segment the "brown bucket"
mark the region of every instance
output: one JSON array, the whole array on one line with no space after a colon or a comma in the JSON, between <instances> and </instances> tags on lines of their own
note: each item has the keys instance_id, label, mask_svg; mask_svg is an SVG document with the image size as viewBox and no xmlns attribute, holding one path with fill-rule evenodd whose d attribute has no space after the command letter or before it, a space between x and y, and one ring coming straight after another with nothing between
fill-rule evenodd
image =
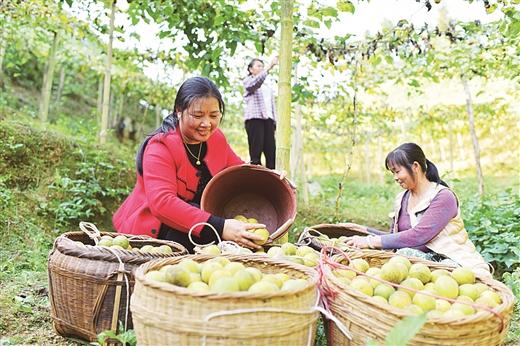
<instances>
[{"instance_id":1,"label":"brown bucket","mask_svg":"<svg viewBox=\"0 0 520 346\"><path fill-rule=\"evenodd\" d=\"M227 168L213 177L207 185L202 195L201 204L201 209L218 216L226 218L233 218L237 215L243 215L249 218L255 218L260 223L265 224L270 234L270 241L278 239L285 234L293 223L296 215L296 207L297 201L295 188L287 179L281 180L276 172L257 165L242 165Z\"/></svg>"}]
</instances>

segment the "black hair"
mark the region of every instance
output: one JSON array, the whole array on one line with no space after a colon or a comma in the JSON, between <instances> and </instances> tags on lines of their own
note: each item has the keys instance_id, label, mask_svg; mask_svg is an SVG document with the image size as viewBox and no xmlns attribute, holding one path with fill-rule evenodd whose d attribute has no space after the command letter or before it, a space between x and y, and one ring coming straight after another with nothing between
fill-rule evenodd
<instances>
[{"instance_id":1,"label":"black hair","mask_svg":"<svg viewBox=\"0 0 520 346\"><path fill-rule=\"evenodd\" d=\"M389 153L385 160L385 166L387 170L390 170L392 166L398 165L404 167L413 178L412 166L415 161L421 166L422 171L426 173L426 177L429 181L437 183L448 187L448 185L440 178L437 167L430 161L426 158L424 153L420 146L414 143L404 143Z\"/></svg>"},{"instance_id":2,"label":"black hair","mask_svg":"<svg viewBox=\"0 0 520 346\"><path fill-rule=\"evenodd\" d=\"M262 63L264 66L264 61L258 58L253 58L250 62L247 67L248 74L250 77L251 73L250 70L253 66L256 61L258 61Z\"/></svg>"},{"instance_id":3,"label":"black hair","mask_svg":"<svg viewBox=\"0 0 520 346\"><path fill-rule=\"evenodd\" d=\"M205 77L192 77L183 82L177 93L174 104L173 112L168 115L163 121L161 126L148 135L140 146L136 156L136 164L139 175L143 175L143 159L144 151L150 139L156 134L163 133L163 134L176 129L178 125L178 113L181 113L186 110L192 105L194 101L199 99L213 97L217 99L219 104L219 109L222 115L225 113L225 106L222 95L213 81Z\"/></svg>"}]
</instances>

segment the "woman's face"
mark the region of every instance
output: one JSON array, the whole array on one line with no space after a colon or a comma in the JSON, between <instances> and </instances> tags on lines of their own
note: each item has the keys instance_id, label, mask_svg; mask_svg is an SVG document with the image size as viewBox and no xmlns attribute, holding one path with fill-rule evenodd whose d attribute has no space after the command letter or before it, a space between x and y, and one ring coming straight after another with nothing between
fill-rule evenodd
<instances>
[{"instance_id":1,"label":"woman's face","mask_svg":"<svg viewBox=\"0 0 520 346\"><path fill-rule=\"evenodd\" d=\"M189 107L184 112L178 112L180 130L184 141L188 144L195 144L207 141L217 128L218 128L222 115L220 111L218 100L214 97L209 97L205 98L195 99Z\"/></svg>"},{"instance_id":2,"label":"woman's face","mask_svg":"<svg viewBox=\"0 0 520 346\"><path fill-rule=\"evenodd\" d=\"M252 66L249 70L251 74L255 76L262 72L264 69L264 65L261 61L255 60Z\"/></svg>"},{"instance_id":3,"label":"woman's face","mask_svg":"<svg viewBox=\"0 0 520 346\"><path fill-rule=\"evenodd\" d=\"M416 180L414 178L405 167L398 165L392 165L389 167L391 172L393 173L393 177L396 183L400 185L403 189L405 189L409 190L414 188L416 184ZM412 171L414 171L414 165L416 165L416 163L415 162L413 166L412 164Z\"/></svg>"}]
</instances>

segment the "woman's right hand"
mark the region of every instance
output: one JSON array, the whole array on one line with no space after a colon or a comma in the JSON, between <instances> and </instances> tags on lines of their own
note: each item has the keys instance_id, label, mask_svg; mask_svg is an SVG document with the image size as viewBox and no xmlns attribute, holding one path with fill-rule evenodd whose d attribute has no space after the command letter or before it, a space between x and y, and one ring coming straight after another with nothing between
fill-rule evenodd
<instances>
[{"instance_id":1,"label":"woman's right hand","mask_svg":"<svg viewBox=\"0 0 520 346\"><path fill-rule=\"evenodd\" d=\"M353 230L361 232L367 232L368 230L368 228L366 226L357 224L355 223L341 223L340 225Z\"/></svg>"},{"instance_id":2,"label":"woman's right hand","mask_svg":"<svg viewBox=\"0 0 520 346\"><path fill-rule=\"evenodd\" d=\"M222 236L223 240L232 241L243 247L255 249L259 249L262 247L254 243L255 240L261 241L263 239L261 237L255 234L248 231L249 230L260 228L264 228L267 227L263 224L246 223L238 220L232 219L226 219L224 225Z\"/></svg>"},{"instance_id":3,"label":"woman's right hand","mask_svg":"<svg viewBox=\"0 0 520 346\"><path fill-rule=\"evenodd\" d=\"M268 71L272 69L274 66L278 64L278 56L275 56L271 61L268 67L267 68Z\"/></svg>"}]
</instances>

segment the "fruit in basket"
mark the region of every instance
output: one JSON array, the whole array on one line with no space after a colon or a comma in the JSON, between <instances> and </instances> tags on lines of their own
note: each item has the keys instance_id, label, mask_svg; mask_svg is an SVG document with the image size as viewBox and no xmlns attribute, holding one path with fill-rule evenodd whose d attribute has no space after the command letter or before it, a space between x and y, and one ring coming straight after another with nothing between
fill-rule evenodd
<instances>
[{"instance_id":1,"label":"fruit in basket","mask_svg":"<svg viewBox=\"0 0 520 346\"><path fill-rule=\"evenodd\" d=\"M290 290L297 290L305 288L307 285L307 281L303 279L289 279L283 283L281 290L283 291Z\"/></svg>"},{"instance_id":2,"label":"fruit in basket","mask_svg":"<svg viewBox=\"0 0 520 346\"><path fill-rule=\"evenodd\" d=\"M395 291L395 289L391 286L387 284L381 283L375 287L374 290L373 295L376 296L380 296L388 300L388 299Z\"/></svg>"},{"instance_id":3,"label":"fruit in basket","mask_svg":"<svg viewBox=\"0 0 520 346\"><path fill-rule=\"evenodd\" d=\"M263 275L261 271L259 269L252 267L247 267L245 270L251 273L253 276L256 282L260 281Z\"/></svg>"},{"instance_id":4,"label":"fruit in basket","mask_svg":"<svg viewBox=\"0 0 520 346\"><path fill-rule=\"evenodd\" d=\"M112 241L113 246L114 245L118 245L124 249L126 249L129 245L129 241L126 237L122 235L117 235L119 236L114 237Z\"/></svg>"},{"instance_id":5,"label":"fruit in basket","mask_svg":"<svg viewBox=\"0 0 520 346\"><path fill-rule=\"evenodd\" d=\"M403 281L399 284L402 286L411 288L415 290L422 290L424 287L423 283L418 279L414 278L408 278ZM409 294L412 299L415 295L415 291L409 290L405 288L399 288L399 290L401 290Z\"/></svg>"},{"instance_id":6,"label":"fruit in basket","mask_svg":"<svg viewBox=\"0 0 520 346\"><path fill-rule=\"evenodd\" d=\"M381 269L376 267L370 267L366 272L367 275L374 277L380 278ZM369 280L371 284L374 288L383 282L373 279L369 278Z\"/></svg>"},{"instance_id":7,"label":"fruit in basket","mask_svg":"<svg viewBox=\"0 0 520 346\"><path fill-rule=\"evenodd\" d=\"M241 222L246 222L246 223L248 222L248 218L247 218L244 216L240 214L238 215L237 215L233 218L236 220L243 221Z\"/></svg>"},{"instance_id":8,"label":"fruit in basket","mask_svg":"<svg viewBox=\"0 0 520 346\"><path fill-rule=\"evenodd\" d=\"M197 282L192 282L187 288L192 291L200 293L206 293L210 291L209 287L206 283L199 281Z\"/></svg>"},{"instance_id":9,"label":"fruit in basket","mask_svg":"<svg viewBox=\"0 0 520 346\"><path fill-rule=\"evenodd\" d=\"M445 300L440 299L436 299L435 302L435 310L437 310L441 312L445 312L451 309L451 303Z\"/></svg>"},{"instance_id":10,"label":"fruit in basket","mask_svg":"<svg viewBox=\"0 0 520 346\"><path fill-rule=\"evenodd\" d=\"M97 245L100 246L104 246L108 247L112 246L113 242L112 237L108 236L102 236Z\"/></svg>"},{"instance_id":11,"label":"fruit in basket","mask_svg":"<svg viewBox=\"0 0 520 346\"><path fill-rule=\"evenodd\" d=\"M411 266L408 273L408 277L412 278L416 278L420 280L423 284L430 282L431 278L431 272L429 268L425 264L419 263L415 263L411 265Z\"/></svg>"},{"instance_id":12,"label":"fruit in basket","mask_svg":"<svg viewBox=\"0 0 520 346\"><path fill-rule=\"evenodd\" d=\"M471 306L463 303L461 302L472 303L474 302L468 297L462 296L457 299L457 301L452 305L452 309L457 309L461 311L466 315L470 315L475 313L475 309Z\"/></svg>"},{"instance_id":13,"label":"fruit in basket","mask_svg":"<svg viewBox=\"0 0 520 346\"><path fill-rule=\"evenodd\" d=\"M305 255L310 253L313 254L315 253L315 250L312 248L306 245L302 245L304 246L299 246L296 251L296 256L304 257Z\"/></svg>"},{"instance_id":14,"label":"fruit in basket","mask_svg":"<svg viewBox=\"0 0 520 346\"><path fill-rule=\"evenodd\" d=\"M433 297L424 294L418 293L416 294L415 294L412 300L413 304L420 307L424 312L428 312L428 311L436 309L436 299Z\"/></svg>"},{"instance_id":15,"label":"fruit in basket","mask_svg":"<svg viewBox=\"0 0 520 346\"><path fill-rule=\"evenodd\" d=\"M486 284L479 282L478 282L474 284L474 287L477 289L479 296L485 291L490 289Z\"/></svg>"},{"instance_id":16,"label":"fruit in basket","mask_svg":"<svg viewBox=\"0 0 520 346\"><path fill-rule=\"evenodd\" d=\"M161 245L162 246L157 247L158 253L167 254L172 254L173 252L172 248L169 246L165 244Z\"/></svg>"},{"instance_id":17,"label":"fruit in basket","mask_svg":"<svg viewBox=\"0 0 520 346\"><path fill-rule=\"evenodd\" d=\"M459 286L459 296L466 296L472 299L473 301L479 297L479 292L477 288L474 284L463 284Z\"/></svg>"},{"instance_id":18,"label":"fruit in basket","mask_svg":"<svg viewBox=\"0 0 520 346\"><path fill-rule=\"evenodd\" d=\"M279 287L275 284L271 282L262 280L262 281L257 282L251 286L248 290L248 292L255 293L265 294L278 292L279 291Z\"/></svg>"},{"instance_id":19,"label":"fruit in basket","mask_svg":"<svg viewBox=\"0 0 520 346\"><path fill-rule=\"evenodd\" d=\"M223 277L232 277L232 274L223 269L221 269L214 271L210 276L208 282L207 282L210 287L212 287L213 283L217 281L219 279Z\"/></svg>"},{"instance_id":20,"label":"fruit in basket","mask_svg":"<svg viewBox=\"0 0 520 346\"><path fill-rule=\"evenodd\" d=\"M353 288L369 296L373 296L373 288L369 281L365 278L361 277L357 277L352 280L350 286Z\"/></svg>"},{"instance_id":21,"label":"fruit in basket","mask_svg":"<svg viewBox=\"0 0 520 346\"><path fill-rule=\"evenodd\" d=\"M452 308L444 313L442 317L444 318L451 319L459 319L465 317L465 315L461 310Z\"/></svg>"},{"instance_id":22,"label":"fruit in basket","mask_svg":"<svg viewBox=\"0 0 520 346\"><path fill-rule=\"evenodd\" d=\"M168 282L178 286L187 287L191 282L191 276L190 272L178 266L174 266L169 268L164 272L165 274L166 279Z\"/></svg>"},{"instance_id":23,"label":"fruit in basket","mask_svg":"<svg viewBox=\"0 0 520 346\"><path fill-rule=\"evenodd\" d=\"M230 262L224 266L224 270L228 272L232 275L241 270L245 269L245 267L242 263L238 262Z\"/></svg>"},{"instance_id":24,"label":"fruit in basket","mask_svg":"<svg viewBox=\"0 0 520 346\"><path fill-rule=\"evenodd\" d=\"M210 278L214 271L220 270L224 267L218 262L214 261L210 261L208 262L204 262L201 267L201 278L203 282L208 283Z\"/></svg>"},{"instance_id":25,"label":"fruit in basket","mask_svg":"<svg viewBox=\"0 0 520 346\"><path fill-rule=\"evenodd\" d=\"M283 256L283 252L281 248L282 247L278 247L274 246L275 247L270 247L267 252L267 256L271 257L271 258Z\"/></svg>"},{"instance_id":26,"label":"fruit in basket","mask_svg":"<svg viewBox=\"0 0 520 346\"><path fill-rule=\"evenodd\" d=\"M381 273L380 275L383 280L389 281L393 283L398 283L402 281L406 277L405 272L407 270L405 265L401 263L394 262L390 262L385 263L381 268Z\"/></svg>"},{"instance_id":27,"label":"fruit in basket","mask_svg":"<svg viewBox=\"0 0 520 346\"><path fill-rule=\"evenodd\" d=\"M197 262L191 259L187 258L185 258L178 263L178 266L192 273L200 273L201 269L201 265Z\"/></svg>"},{"instance_id":28,"label":"fruit in basket","mask_svg":"<svg viewBox=\"0 0 520 346\"><path fill-rule=\"evenodd\" d=\"M337 277L343 277L351 280L352 279L358 275L354 272L354 271L346 269L340 269L342 268L333 270L333 274Z\"/></svg>"},{"instance_id":29,"label":"fruit in basket","mask_svg":"<svg viewBox=\"0 0 520 346\"><path fill-rule=\"evenodd\" d=\"M254 243L258 245L262 245L266 243L269 238L270 234L268 230L265 228L257 228L259 229L255 229L252 233L253 233L261 237L261 240L254 240Z\"/></svg>"},{"instance_id":30,"label":"fruit in basket","mask_svg":"<svg viewBox=\"0 0 520 346\"><path fill-rule=\"evenodd\" d=\"M259 221L255 218L248 218L247 222L253 224L257 224L258 222Z\"/></svg>"},{"instance_id":31,"label":"fruit in basket","mask_svg":"<svg viewBox=\"0 0 520 346\"><path fill-rule=\"evenodd\" d=\"M363 259L357 258L351 261L350 265L355 269L362 272L366 272L369 268L370 267L367 261Z\"/></svg>"},{"instance_id":32,"label":"fruit in basket","mask_svg":"<svg viewBox=\"0 0 520 346\"><path fill-rule=\"evenodd\" d=\"M146 273L145 277L148 279L155 281L162 282L168 282L166 278L165 272L157 271L151 271L147 273Z\"/></svg>"},{"instance_id":33,"label":"fruit in basket","mask_svg":"<svg viewBox=\"0 0 520 346\"><path fill-rule=\"evenodd\" d=\"M495 292L491 290L487 290L483 292L482 292L479 298L483 298L492 300L498 304L502 304L500 303L502 302L500 296Z\"/></svg>"},{"instance_id":34,"label":"fruit in basket","mask_svg":"<svg viewBox=\"0 0 520 346\"><path fill-rule=\"evenodd\" d=\"M253 251L248 248L242 247L240 249L240 254L253 254Z\"/></svg>"},{"instance_id":35,"label":"fruit in basket","mask_svg":"<svg viewBox=\"0 0 520 346\"><path fill-rule=\"evenodd\" d=\"M473 284L475 281L475 276L472 270L466 267L457 267L452 271L451 276L459 285L466 284Z\"/></svg>"},{"instance_id":36,"label":"fruit in basket","mask_svg":"<svg viewBox=\"0 0 520 346\"><path fill-rule=\"evenodd\" d=\"M424 311L421 307L413 304L407 306L405 310L410 313L414 315L418 315L423 313Z\"/></svg>"},{"instance_id":37,"label":"fruit in basket","mask_svg":"<svg viewBox=\"0 0 520 346\"><path fill-rule=\"evenodd\" d=\"M431 272L431 282L435 283L438 278L442 276L447 275L449 276L450 274L447 270L441 269L436 269Z\"/></svg>"},{"instance_id":38,"label":"fruit in basket","mask_svg":"<svg viewBox=\"0 0 520 346\"><path fill-rule=\"evenodd\" d=\"M458 296L459 292L459 287L457 283L451 276L443 275L438 278L435 282L435 291L436 291L438 295L449 298L455 298Z\"/></svg>"},{"instance_id":39,"label":"fruit in basket","mask_svg":"<svg viewBox=\"0 0 520 346\"><path fill-rule=\"evenodd\" d=\"M204 254L209 255L221 255L221 252L218 246L216 245L209 245L204 247L203 247L201 252Z\"/></svg>"},{"instance_id":40,"label":"fruit in basket","mask_svg":"<svg viewBox=\"0 0 520 346\"><path fill-rule=\"evenodd\" d=\"M281 247L282 251L284 255L291 256L296 254L297 248L294 244L290 243L284 243Z\"/></svg>"},{"instance_id":41,"label":"fruit in basket","mask_svg":"<svg viewBox=\"0 0 520 346\"><path fill-rule=\"evenodd\" d=\"M379 305L384 304L388 304L388 302L384 297L378 296L373 296L371 299Z\"/></svg>"},{"instance_id":42,"label":"fruit in basket","mask_svg":"<svg viewBox=\"0 0 520 346\"><path fill-rule=\"evenodd\" d=\"M209 287L211 292L220 293L225 293L238 292L239 290L238 282L231 277L220 277L210 284Z\"/></svg>"},{"instance_id":43,"label":"fruit in basket","mask_svg":"<svg viewBox=\"0 0 520 346\"><path fill-rule=\"evenodd\" d=\"M281 288L283 284L282 280L274 274L264 274L261 280L261 281L265 281L270 282L274 284L279 288Z\"/></svg>"},{"instance_id":44,"label":"fruit in basket","mask_svg":"<svg viewBox=\"0 0 520 346\"><path fill-rule=\"evenodd\" d=\"M233 276L237 283L240 291L245 291L249 289L257 280L255 278L254 274L244 269L237 271Z\"/></svg>"},{"instance_id":45,"label":"fruit in basket","mask_svg":"<svg viewBox=\"0 0 520 346\"><path fill-rule=\"evenodd\" d=\"M151 253L153 251L154 247L151 245L145 245L139 249L142 252L147 253Z\"/></svg>"},{"instance_id":46,"label":"fruit in basket","mask_svg":"<svg viewBox=\"0 0 520 346\"><path fill-rule=\"evenodd\" d=\"M123 250L124 250L126 249L118 245L113 245L109 247L112 249Z\"/></svg>"},{"instance_id":47,"label":"fruit in basket","mask_svg":"<svg viewBox=\"0 0 520 346\"><path fill-rule=\"evenodd\" d=\"M405 308L412 303L410 296L406 293L402 291L396 291L390 296L388 300L389 304L395 307L400 308Z\"/></svg>"},{"instance_id":48,"label":"fruit in basket","mask_svg":"<svg viewBox=\"0 0 520 346\"><path fill-rule=\"evenodd\" d=\"M319 259L319 255L315 252L311 252L304 255L302 260L304 265L310 267L314 267L318 265Z\"/></svg>"},{"instance_id":49,"label":"fruit in basket","mask_svg":"<svg viewBox=\"0 0 520 346\"><path fill-rule=\"evenodd\" d=\"M407 270L409 270L412 264L411 263L406 257L400 256L394 256L387 262L394 263L400 263L406 266Z\"/></svg>"}]
</instances>

